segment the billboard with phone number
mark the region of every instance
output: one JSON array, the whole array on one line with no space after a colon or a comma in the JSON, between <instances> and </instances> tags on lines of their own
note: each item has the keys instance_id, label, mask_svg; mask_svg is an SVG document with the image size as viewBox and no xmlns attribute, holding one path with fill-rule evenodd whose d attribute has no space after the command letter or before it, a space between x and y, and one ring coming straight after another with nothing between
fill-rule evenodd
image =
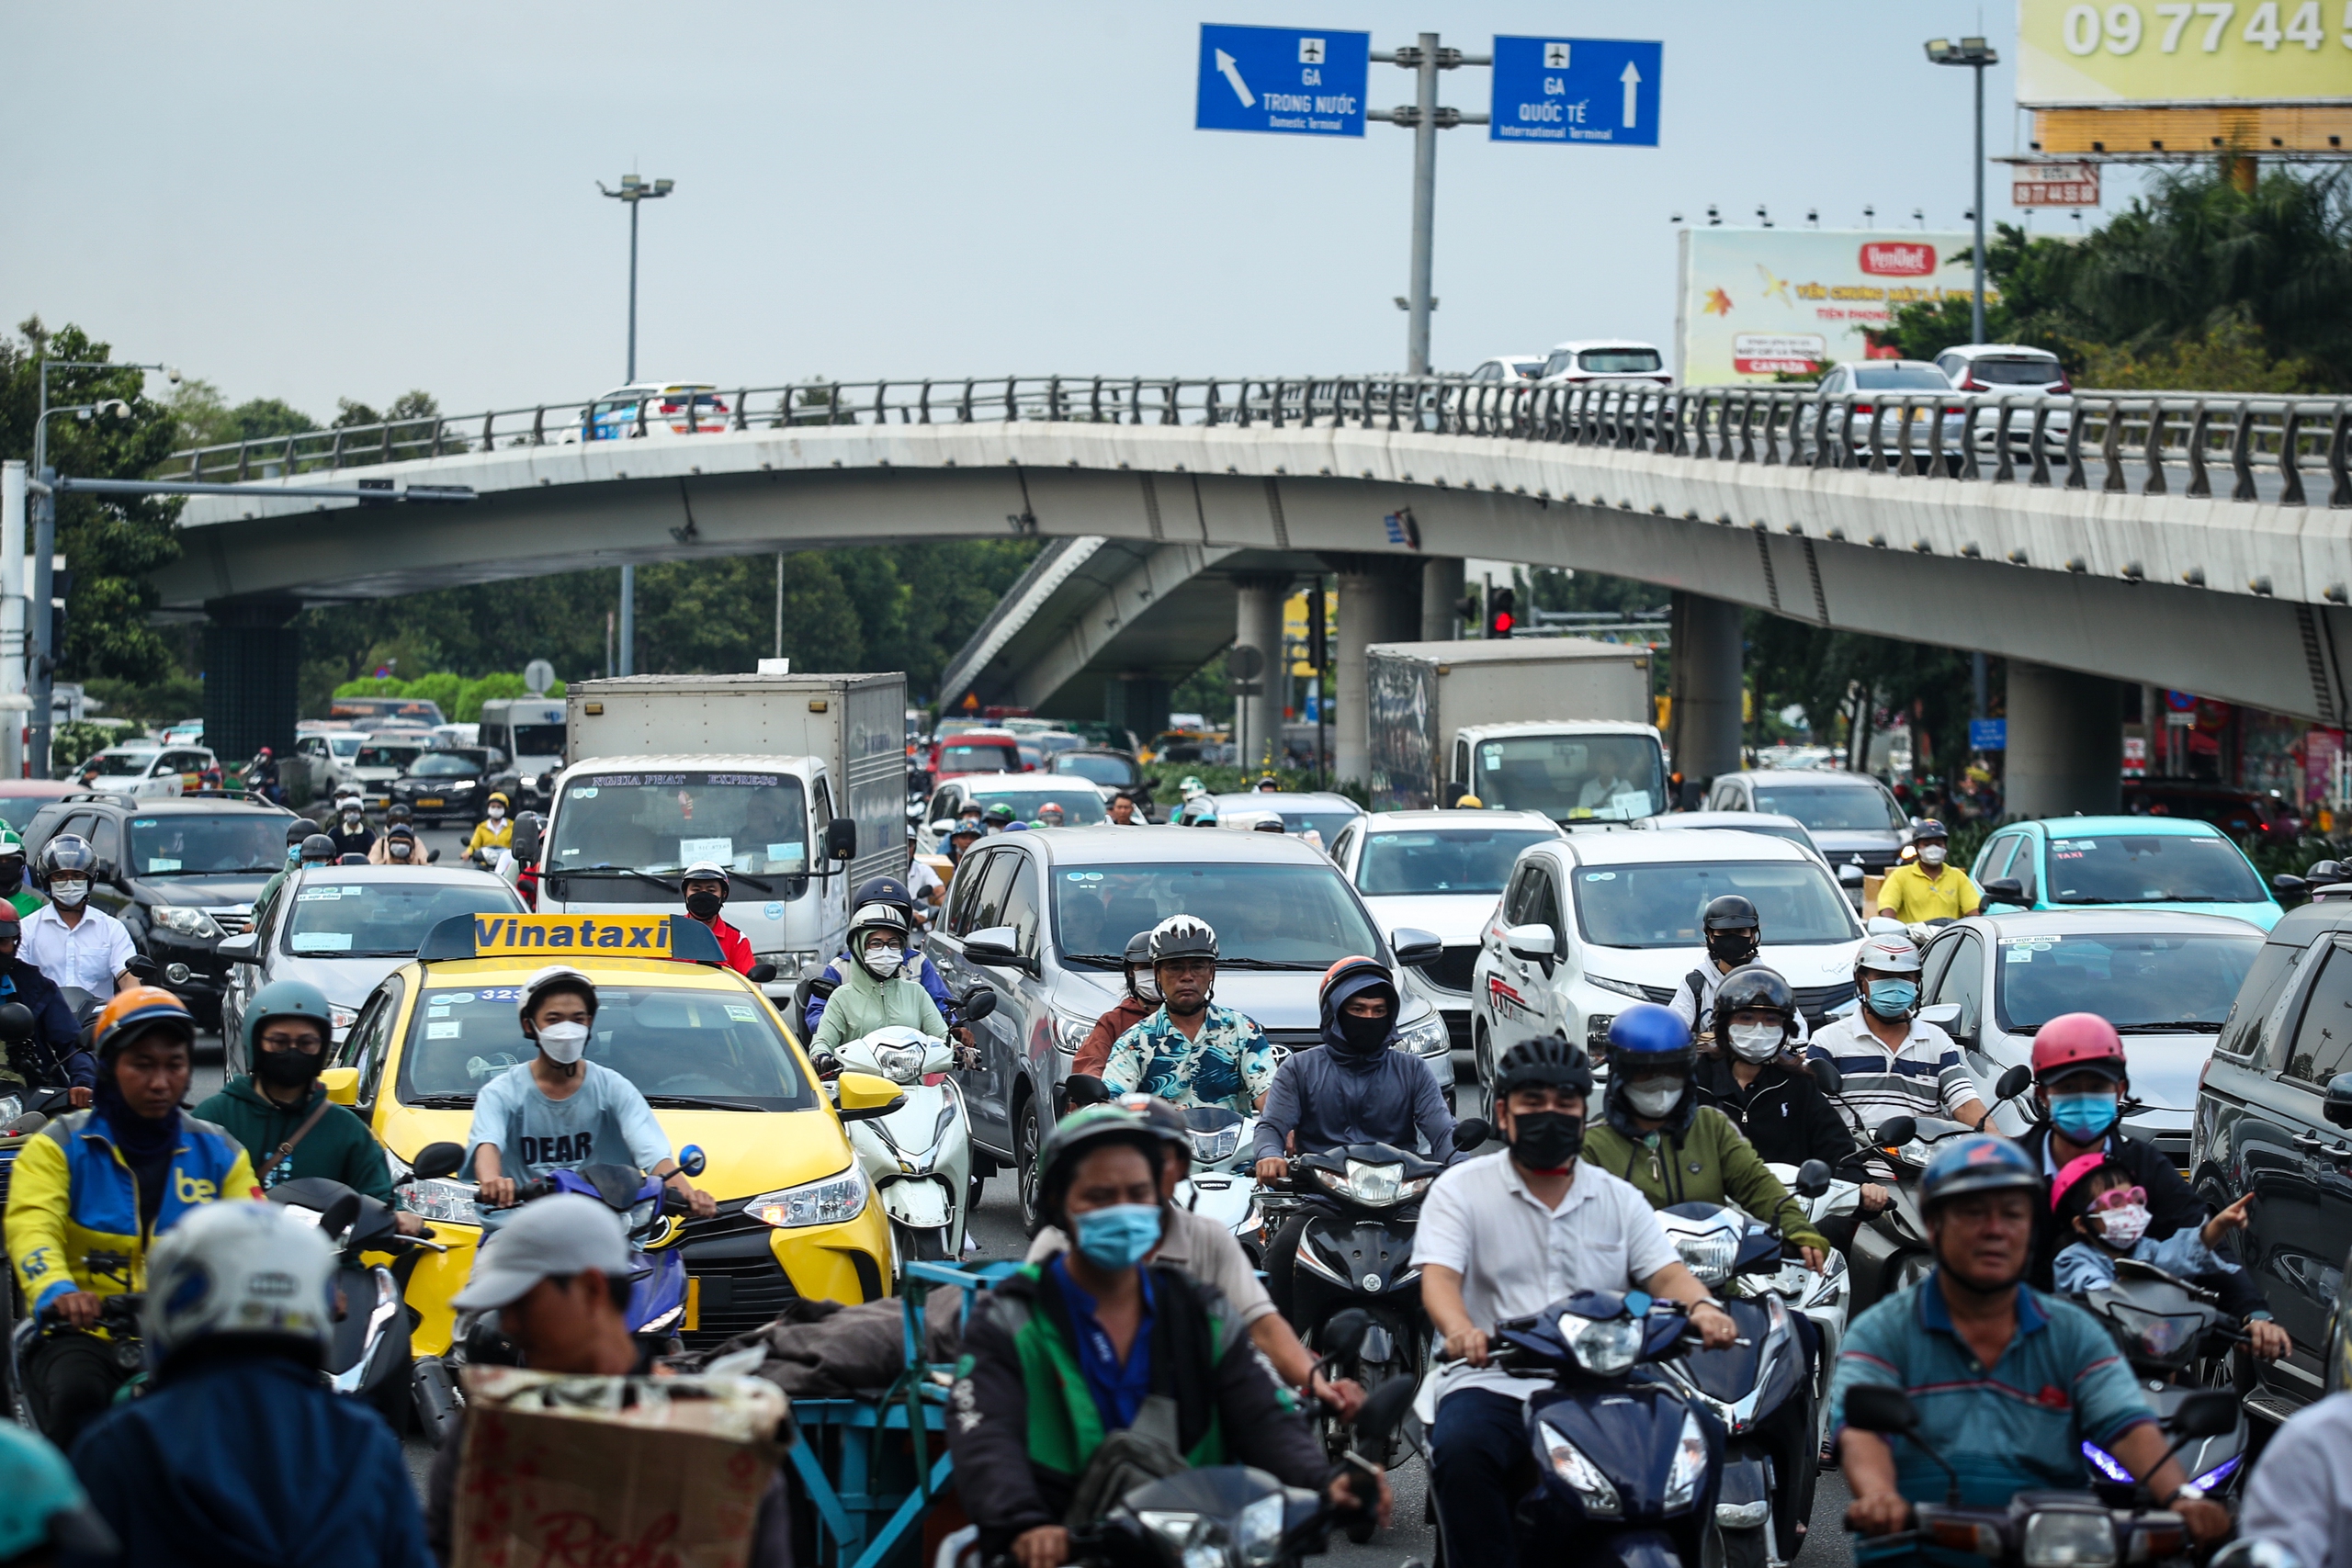
<instances>
[{"instance_id":1,"label":"billboard with phone number","mask_svg":"<svg viewBox=\"0 0 2352 1568\"><path fill-rule=\"evenodd\" d=\"M2233 3L2116 3L2097 6L2067 0L2019 0L2017 101L2029 107L2237 103L2304 104L2352 102L2352 16L2342 0L2241 0Z\"/></svg>"},{"instance_id":2,"label":"billboard with phone number","mask_svg":"<svg viewBox=\"0 0 2352 1568\"><path fill-rule=\"evenodd\" d=\"M1811 376L1826 365L1873 356L1866 333L1887 324L1904 304L1969 293L1972 271L1963 257L1972 237L1950 232L1710 227L1681 231L1677 312L1677 379L1681 387L1771 381L1780 375Z\"/></svg>"}]
</instances>

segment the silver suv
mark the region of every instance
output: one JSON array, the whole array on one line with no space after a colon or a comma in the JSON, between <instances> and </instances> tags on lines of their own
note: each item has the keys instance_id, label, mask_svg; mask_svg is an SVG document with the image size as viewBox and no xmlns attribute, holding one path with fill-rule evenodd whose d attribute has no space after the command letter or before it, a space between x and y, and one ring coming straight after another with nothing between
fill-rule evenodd
<instances>
[{"instance_id":1,"label":"silver suv","mask_svg":"<svg viewBox=\"0 0 2352 1568\"><path fill-rule=\"evenodd\" d=\"M1023 1223L1036 1224L1030 1179L1039 1145L1057 1117L1057 1091L1085 1035L1123 994L1122 953L1130 937L1181 911L1204 919L1217 931L1221 954L1215 999L1256 1020L1281 1053L1319 1043L1318 985L1331 963L1364 953L1385 964L1431 964L1442 954L1437 937L1416 930L1380 932L1355 889L1321 852L1290 835L1188 831L1173 828L1072 828L992 836L975 845L956 870L943 916L925 948L956 992L984 983L999 993L999 1009L976 1026L982 1065L958 1074L978 1149L1017 1173ZM1446 1024L1427 1000L1407 991L1398 1045L1420 1057L1444 1090L1454 1082Z\"/></svg>"},{"instance_id":2,"label":"silver suv","mask_svg":"<svg viewBox=\"0 0 2352 1568\"><path fill-rule=\"evenodd\" d=\"M1885 785L1868 774L1824 769L1764 769L1717 774L1710 787L1704 808L1712 812L1762 812L1792 818L1803 824L1819 852L1846 882L1845 867L1857 865L1868 875L1883 875L1895 863L1911 828L1909 819Z\"/></svg>"}]
</instances>

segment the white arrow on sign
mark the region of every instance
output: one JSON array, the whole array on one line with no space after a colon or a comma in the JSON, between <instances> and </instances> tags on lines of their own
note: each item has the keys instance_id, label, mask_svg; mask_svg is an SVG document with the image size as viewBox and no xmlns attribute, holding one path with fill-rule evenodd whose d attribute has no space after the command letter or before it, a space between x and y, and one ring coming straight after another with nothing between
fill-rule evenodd
<instances>
[{"instance_id":1,"label":"white arrow on sign","mask_svg":"<svg viewBox=\"0 0 2352 1568\"><path fill-rule=\"evenodd\" d=\"M1623 127L1628 129L1635 128L1638 87L1642 78L1634 62L1629 60L1620 76L1623 87Z\"/></svg>"},{"instance_id":2,"label":"white arrow on sign","mask_svg":"<svg viewBox=\"0 0 2352 1568\"><path fill-rule=\"evenodd\" d=\"M1253 107L1256 99L1238 72L1235 58L1222 50L1214 51L1216 69L1227 79L1244 107Z\"/></svg>"}]
</instances>

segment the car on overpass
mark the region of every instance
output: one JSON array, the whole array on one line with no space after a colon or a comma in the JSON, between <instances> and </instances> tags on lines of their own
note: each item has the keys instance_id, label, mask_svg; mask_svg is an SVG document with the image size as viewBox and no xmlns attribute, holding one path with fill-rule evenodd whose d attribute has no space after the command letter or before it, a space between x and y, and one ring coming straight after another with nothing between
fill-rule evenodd
<instances>
[{"instance_id":1,"label":"car on overpass","mask_svg":"<svg viewBox=\"0 0 2352 1568\"><path fill-rule=\"evenodd\" d=\"M978 1150L1017 1174L1023 1223L1037 1223L1032 1182L1038 1146L1055 1122L1070 1059L1098 1020L1122 995L1124 952L1130 938L1178 912L1198 917L1217 931L1220 953L1216 999L1256 1020L1281 1053L1319 1044L1319 982L1331 963L1359 953L1390 964L1430 962L1441 946L1426 931L1383 931L1362 899L1324 854L1289 837L1187 833L1163 827L1109 831L1060 829L988 837L967 851L926 950L957 994L978 983L996 989L1002 1004L977 1026L982 1065L958 1073ZM1413 1053L1450 1094L1453 1077L1445 1023L1426 999L1405 993L1396 1047Z\"/></svg>"},{"instance_id":2,"label":"car on overpass","mask_svg":"<svg viewBox=\"0 0 2352 1568\"><path fill-rule=\"evenodd\" d=\"M2177 909L2232 917L2268 931L2285 912L2242 849L2208 823L2174 818L2138 816L2075 817L2007 824L1985 841L1970 871L1986 900L2038 910L2122 906Z\"/></svg>"},{"instance_id":3,"label":"car on overpass","mask_svg":"<svg viewBox=\"0 0 2352 1568\"><path fill-rule=\"evenodd\" d=\"M1905 409L1909 407L1909 444L1914 457L1923 458L1938 453L1954 460L1962 456L1970 417L1945 374L1929 361L1867 360L1838 364L1818 382L1818 400L1806 404L1797 419L1796 434L1800 444L1811 444L1818 434L1828 441L1844 440L1852 452L1868 453L1875 440L1879 451L1893 460L1904 443ZM1880 411L1872 393L1892 394L1899 399ZM1943 402L1931 406L1922 400L1932 394L1943 394ZM1849 414L1845 399L1853 398Z\"/></svg>"},{"instance_id":4,"label":"car on overpass","mask_svg":"<svg viewBox=\"0 0 2352 1568\"><path fill-rule=\"evenodd\" d=\"M1225 826L1252 828L1268 813L1279 818L1285 835L1302 836L1310 831L1317 835L1320 846L1328 851L1340 830L1365 815L1363 807L1348 796L1333 792L1255 791L1251 792L1196 795L1184 801L1171 820L1175 826L1193 828Z\"/></svg>"},{"instance_id":5,"label":"car on overpass","mask_svg":"<svg viewBox=\"0 0 2352 1568\"><path fill-rule=\"evenodd\" d=\"M1484 360L1466 377L1474 386L1499 384L1510 385L1523 381L1534 381L1542 376L1546 358L1543 354L1516 354L1490 356Z\"/></svg>"},{"instance_id":6,"label":"car on overpass","mask_svg":"<svg viewBox=\"0 0 2352 1568\"><path fill-rule=\"evenodd\" d=\"M1443 944L1438 958L1404 969L1404 985L1433 1004L1444 1020L1458 1066L1470 1066L1472 980L1482 933L1521 851L1532 843L1562 836L1560 826L1538 812L1438 810L1372 813L1340 829L1329 847L1334 863L1355 886L1381 929L1408 927L1429 931Z\"/></svg>"},{"instance_id":7,"label":"car on overpass","mask_svg":"<svg viewBox=\"0 0 2352 1568\"><path fill-rule=\"evenodd\" d=\"M723 433L731 428L733 411L713 384L639 381L601 394L582 413L578 422L559 438L561 444L649 437L680 436Z\"/></svg>"},{"instance_id":8,"label":"car on overpass","mask_svg":"<svg viewBox=\"0 0 2352 1568\"><path fill-rule=\"evenodd\" d=\"M2073 389L2057 356L2047 350L2022 344L1973 344L1954 345L1938 354L1934 362L1957 390L1988 395L1993 400L1975 411L1973 441L1981 452L1992 449L1998 434L1998 398L2006 396L2063 396ZM2071 425L2071 410L2054 407L2043 416L2042 435L2046 450L2063 451ZM2011 451L2030 454L2034 423L2031 411L2012 412L2008 440Z\"/></svg>"},{"instance_id":9,"label":"car on overpass","mask_svg":"<svg viewBox=\"0 0 2352 1568\"><path fill-rule=\"evenodd\" d=\"M1716 775L1708 791L1704 808L1709 813L1755 813L1791 818L1802 824L1816 850L1834 868L1858 864L1867 875L1883 875L1896 862L1909 831L1909 818L1884 784L1868 774L1825 769L1756 769Z\"/></svg>"},{"instance_id":10,"label":"car on overpass","mask_svg":"<svg viewBox=\"0 0 2352 1568\"><path fill-rule=\"evenodd\" d=\"M924 821L918 832L918 853L944 853L956 818L967 804L977 803L984 812L1000 804L1010 807L1016 821L1035 821L1048 802L1061 807L1066 826L1078 827L1106 822L1106 809L1100 793L1081 776L1059 781L1035 773L972 773L946 781L934 791L924 808Z\"/></svg>"},{"instance_id":11,"label":"car on overpass","mask_svg":"<svg viewBox=\"0 0 2352 1568\"><path fill-rule=\"evenodd\" d=\"M1473 974L1473 1055L1483 1097L1491 1097L1498 1052L1522 1038L1557 1032L1597 1051L1610 1022L1631 1000L1668 1004L1685 977L1707 959L1701 918L1708 901L1725 893L1745 896L1758 908L1763 942L1757 960L1786 978L1812 1028L1855 996L1851 967L1864 933L1853 909L1820 861L1788 841L1759 834L1698 829L1684 831L1571 833L1523 848L1495 911L1485 924Z\"/></svg>"},{"instance_id":12,"label":"car on overpass","mask_svg":"<svg viewBox=\"0 0 2352 1568\"><path fill-rule=\"evenodd\" d=\"M1547 353L1538 378L1543 386L1586 386L1605 384L1672 385L1674 378L1666 370L1662 354L1655 345L1629 339L1572 340L1556 344Z\"/></svg>"},{"instance_id":13,"label":"car on overpass","mask_svg":"<svg viewBox=\"0 0 2352 1568\"><path fill-rule=\"evenodd\" d=\"M1993 1087L2009 1067L2030 1063L2034 1032L2061 1013L2090 1010L2110 1021L2124 1037L2132 1090L2123 1130L2161 1148L2176 1166L2187 1168L2199 1078L2263 941L2260 930L2234 918L2143 908L2101 907L2043 912L2004 910L1965 918L1938 930L1924 952L1921 1017L1942 1027L1960 1048L1985 1104L1994 1105L1996 1128L2013 1137L2030 1130L2029 1113L2019 1101L1996 1102Z\"/></svg>"}]
</instances>

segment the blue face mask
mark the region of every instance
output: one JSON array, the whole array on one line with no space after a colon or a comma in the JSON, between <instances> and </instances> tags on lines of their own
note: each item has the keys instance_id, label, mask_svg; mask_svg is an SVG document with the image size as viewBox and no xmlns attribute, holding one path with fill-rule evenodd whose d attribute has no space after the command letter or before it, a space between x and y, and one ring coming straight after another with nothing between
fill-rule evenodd
<instances>
[{"instance_id":1,"label":"blue face mask","mask_svg":"<svg viewBox=\"0 0 2352 1568\"><path fill-rule=\"evenodd\" d=\"M1894 1018L1907 1013L1918 1000L1919 988L1916 981L1905 979L1887 979L1871 982L1868 988L1868 1002L1871 1011L1883 1018Z\"/></svg>"},{"instance_id":2,"label":"blue face mask","mask_svg":"<svg viewBox=\"0 0 2352 1568\"><path fill-rule=\"evenodd\" d=\"M1081 1256L1100 1269L1116 1270L1136 1266L1160 1240L1162 1217L1159 1204L1118 1204L1075 1215L1075 1244Z\"/></svg>"},{"instance_id":3,"label":"blue face mask","mask_svg":"<svg viewBox=\"0 0 2352 1568\"><path fill-rule=\"evenodd\" d=\"M299 864L300 858L300 844L290 844L287 847L286 859L287 863L289 866Z\"/></svg>"},{"instance_id":4,"label":"blue face mask","mask_svg":"<svg viewBox=\"0 0 2352 1568\"><path fill-rule=\"evenodd\" d=\"M2050 1098L2050 1117L2055 1127L2076 1144L2087 1144L2101 1138L2115 1122L2118 1112L2118 1097L2111 1093L2093 1091L2075 1094L2052 1094Z\"/></svg>"}]
</instances>

